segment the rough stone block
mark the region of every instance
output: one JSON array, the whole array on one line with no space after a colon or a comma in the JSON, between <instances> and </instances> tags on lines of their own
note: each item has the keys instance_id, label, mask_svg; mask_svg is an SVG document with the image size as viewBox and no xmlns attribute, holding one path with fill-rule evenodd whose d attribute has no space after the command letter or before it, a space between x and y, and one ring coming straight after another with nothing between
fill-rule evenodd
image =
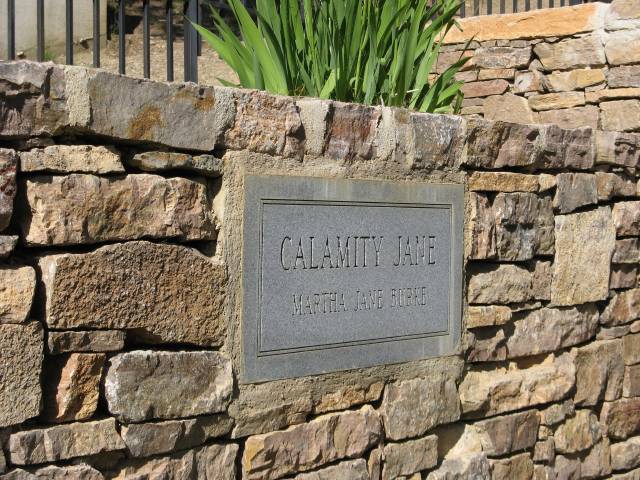
<instances>
[{"instance_id":1,"label":"rough stone block","mask_svg":"<svg viewBox=\"0 0 640 480\"><path fill-rule=\"evenodd\" d=\"M640 201L627 201L625 202L619 202L614 204L612 214L618 237L631 236L636 236L640 235Z\"/></svg>"},{"instance_id":2,"label":"rough stone block","mask_svg":"<svg viewBox=\"0 0 640 480\"><path fill-rule=\"evenodd\" d=\"M537 192L539 187L537 176L517 173L505 172L473 172L469 178L469 190L474 191L497 192L504 192L508 193L519 192Z\"/></svg>"},{"instance_id":3,"label":"rough stone block","mask_svg":"<svg viewBox=\"0 0 640 480\"><path fill-rule=\"evenodd\" d=\"M0 324L9 323L22 323L27 320L31 309L35 291L36 283L36 275L34 269L28 266L22 267L8 267L0 268Z\"/></svg>"},{"instance_id":4,"label":"rough stone block","mask_svg":"<svg viewBox=\"0 0 640 480\"><path fill-rule=\"evenodd\" d=\"M532 478L534 466L533 462L529 453L523 453L513 457L496 460L490 460L491 470L491 479L495 480L528 479Z\"/></svg>"},{"instance_id":5,"label":"rough stone block","mask_svg":"<svg viewBox=\"0 0 640 480\"><path fill-rule=\"evenodd\" d=\"M624 361L625 365L632 365L640 363L640 333L636 334L631 334L623 336L623 347Z\"/></svg>"},{"instance_id":6,"label":"rough stone block","mask_svg":"<svg viewBox=\"0 0 640 480\"><path fill-rule=\"evenodd\" d=\"M596 179L598 194L598 200L605 201L615 198L628 197L632 197L636 195L637 191L637 182L625 175L613 173L600 172L596 172Z\"/></svg>"},{"instance_id":7,"label":"rough stone block","mask_svg":"<svg viewBox=\"0 0 640 480\"><path fill-rule=\"evenodd\" d=\"M552 355L546 358L543 362L524 369L510 368L498 368L487 371L471 371L467 373L459 388L462 412L469 417L477 417L488 416L560 400L566 396L575 385L575 369L571 356L565 353L556 358Z\"/></svg>"},{"instance_id":8,"label":"rough stone block","mask_svg":"<svg viewBox=\"0 0 640 480\"><path fill-rule=\"evenodd\" d=\"M470 278L468 288L468 301L472 304L497 304L501 305L513 303L523 303L534 299L534 293L532 289L532 274L529 270L515 265L505 264L472 265L470 269Z\"/></svg>"},{"instance_id":9,"label":"rough stone block","mask_svg":"<svg viewBox=\"0 0 640 480\"><path fill-rule=\"evenodd\" d=\"M183 343L199 345L221 345L225 331L223 310L226 281L224 267L192 249L180 246L156 244L143 241L104 246L89 254L61 254L41 257L40 264L46 295L46 322L51 329L83 328L126 329L152 343Z\"/></svg>"},{"instance_id":10,"label":"rough stone block","mask_svg":"<svg viewBox=\"0 0 640 480\"><path fill-rule=\"evenodd\" d=\"M378 443L382 434L380 419L372 407L366 406L358 410L321 416L308 423L291 427L287 430L249 437L246 442L242 460L243 478L267 480L280 478L294 473L303 472L343 459L357 457Z\"/></svg>"},{"instance_id":11,"label":"rough stone block","mask_svg":"<svg viewBox=\"0 0 640 480\"><path fill-rule=\"evenodd\" d=\"M624 88L628 87L635 88L640 87L640 65L631 65L629 66L623 66L610 68L607 74L607 83L610 88Z\"/></svg>"},{"instance_id":12,"label":"rough stone block","mask_svg":"<svg viewBox=\"0 0 640 480\"><path fill-rule=\"evenodd\" d=\"M468 120L467 137L467 157L464 163L473 168L496 169L507 167L526 167L534 165L538 160L542 139L541 135L542 127L533 125L525 125L502 122L493 122L477 119Z\"/></svg>"},{"instance_id":13,"label":"rough stone block","mask_svg":"<svg viewBox=\"0 0 640 480\"><path fill-rule=\"evenodd\" d=\"M0 235L0 260L9 257L14 251L18 241L18 235Z\"/></svg>"},{"instance_id":14,"label":"rough stone block","mask_svg":"<svg viewBox=\"0 0 640 480\"><path fill-rule=\"evenodd\" d=\"M12 434L9 439L9 452L11 463L18 465L26 465L51 462L125 449L125 445L117 431L115 419L111 418L103 420L88 422L65 424L47 428L22 431Z\"/></svg>"},{"instance_id":15,"label":"rough stone block","mask_svg":"<svg viewBox=\"0 0 640 480\"><path fill-rule=\"evenodd\" d=\"M601 207L596 210L568 215L555 216L555 258L551 291L551 301L553 305L574 305L606 299L608 295L611 258L615 247L615 230L609 207Z\"/></svg>"},{"instance_id":16,"label":"rough stone block","mask_svg":"<svg viewBox=\"0 0 640 480\"><path fill-rule=\"evenodd\" d=\"M6 229L10 222L12 216L15 196L17 191L16 176L18 161L18 156L16 152L10 149L0 148L0 231Z\"/></svg>"},{"instance_id":17,"label":"rough stone block","mask_svg":"<svg viewBox=\"0 0 640 480\"><path fill-rule=\"evenodd\" d=\"M228 405L232 394L233 380L230 361L217 352L171 352L133 351L117 355L111 359L105 379L105 395L110 412L126 422L139 422L151 419L169 419L223 412Z\"/></svg>"},{"instance_id":18,"label":"rough stone block","mask_svg":"<svg viewBox=\"0 0 640 480\"><path fill-rule=\"evenodd\" d=\"M510 122L527 124L536 123L536 116L530 107L526 98L508 93L500 95L493 95L488 97L484 103L483 108L484 118L488 120Z\"/></svg>"},{"instance_id":19,"label":"rough stone block","mask_svg":"<svg viewBox=\"0 0 640 480\"><path fill-rule=\"evenodd\" d=\"M597 164L606 164L634 168L640 161L640 135L618 132L609 132L599 131L596 138Z\"/></svg>"},{"instance_id":20,"label":"rough stone block","mask_svg":"<svg viewBox=\"0 0 640 480\"><path fill-rule=\"evenodd\" d=\"M423 435L435 426L456 421L460 418L460 410L456 385L452 378L442 378L425 379L421 378L394 383L387 385L384 394L381 409L381 413L387 437L393 440L398 440Z\"/></svg>"},{"instance_id":21,"label":"rough stone block","mask_svg":"<svg viewBox=\"0 0 640 480\"><path fill-rule=\"evenodd\" d=\"M213 214L205 183L181 178L168 178L146 174L129 175L123 178L105 178L81 174L59 177L39 176L26 180L26 205L31 214L20 224L25 240L30 245L58 245L87 244L108 241L132 240L143 238L176 238L182 240L210 240L216 238Z\"/></svg>"},{"instance_id":22,"label":"rough stone block","mask_svg":"<svg viewBox=\"0 0 640 480\"><path fill-rule=\"evenodd\" d=\"M639 432L640 432L640 397L620 399L612 402L605 402L602 407L600 415L600 423L606 429L606 433L611 440L623 440Z\"/></svg>"},{"instance_id":23,"label":"rough stone block","mask_svg":"<svg viewBox=\"0 0 640 480\"><path fill-rule=\"evenodd\" d=\"M186 420L175 420L153 423L130 424L122 427L121 432L122 437L127 447L128 453L133 457L144 457L188 449L202 444L209 439L221 436L229 433L233 425L233 420L225 415L215 415L213 416L203 416Z\"/></svg>"},{"instance_id":24,"label":"rough stone block","mask_svg":"<svg viewBox=\"0 0 640 480\"><path fill-rule=\"evenodd\" d=\"M588 127L595 131L598 127L599 123L600 111L597 106L588 105L583 106L558 110L548 110L539 112L538 117L540 123L549 124L555 124L564 129L574 129L584 127Z\"/></svg>"},{"instance_id":25,"label":"rough stone block","mask_svg":"<svg viewBox=\"0 0 640 480\"><path fill-rule=\"evenodd\" d=\"M494 217L488 197L484 194L470 193L469 198L469 214L467 226L471 243L470 252L468 256L471 259L485 259L496 257L495 241L495 222Z\"/></svg>"},{"instance_id":26,"label":"rough stone block","mask_svg":"<svg viewBox=\"0 0 640 480\"><path fill-rule=\"evenodd\" d=\"M109 480L155 479L188 480L196 479L201 480L236 480L236 461L239 448L236 444L217 445L213 444L184 452L176 453L168 457L160 457L147 460L133 460L120 467Z\"/></svg>"},{"instance_id":27,"label":"rough stone block","mask_svg":"<svg viewBox=\"0 0 640 480\"><path fill-rule=\"evenodd\" d=\"M303 423L312 412L313 404L309 394L301 392L294 398L290 400L284 399L275 402L272 397L267 401L244 398L242 395L229 406L229 414L234 418L235 424L231 437L240 438L283 429L291 425Z\"/></svg>"},{"instance_id":28,"label":"rough stone block","mask_svg":"<svg viewBox=\"0 0 640 480\"><path fill-rule=\"evenodd\" d=\"M28 173L37 172L68 173L92 173L96 174L125 173L124 167L121 162L120 155L115 149L102 146L80 145L54 145L43 148L20 153L20 171Z\"/></svg>"},{"instance_id":29,"label":"rough stone block","mask_svg":"<svg viewBox=\"0 0 640 480\"><path fill-rule=\"evenodd\" d=\"M637 264L632 265L630 264L612 264L610 283L610 289L627 289L636 288L638 285L638 275L639 271Z\"/></svg>"},{"instance_id":30,"label":"rough stone block","mask_svg":"<svg viewBox=\"0 0 640 480\"><path fill-rule=\"evenodd\" d=\"M555 43L551 43L541 42L534 46L534 52L544 67L545 71L560 70L565 70L595 66L600 66L606 64L605 50L600 35L594 34L578 38L568 39Z\"/></svg>"},{"instance_id":31,"label":"rough stone block","mask_svg":"<svg viewBox=\"0 0 640 480\"><path fill-rule=\"evenodd\" d=\"M125 332L114 330L108 331L64 331L60 332L52 331L48 331L48 353L53 355L71 352L109 352L121 350L124 346L125 336Z\"/></svg>"},{"instance_id":32,"label":"rough stone block","mask_svg":"<svg viewBox=\"0 0 640 480\"><path fill-rule=\"evenodd\" d=\"M503 325L510 321L512 316L511 308L504 306L470 306L467 311L468 315L467 320L467 328L474 328L499 325Z\"/></svg>"},{"instance_id":33,"label":"rough stone block","mask_svg":"<svg viewBox=\"0 0 640 480\"><path fill-rule=\"evenodd\" d=\"M554 436L556 451L565 454L570 454L586 450L596 444L602 437L601 427L595 414L589 410L577 410L575 416L568 419L556 429Z\"/></svg>"},{"instance_id":34,"label":"rough stone block","mask_svg":"<svg viewBox=\"0 0 640 480\"><path fill-rule=\"evenodd\" d=\"M384 386L384 382L375 382L366 387L358 385L349 386L330 393L324 394L320 399L318 403L314 405L313 410L316 414L348 409L354 406L360 405L365 403L374 402L380 399Z\"/></svg>"},{"instance_id":35,"label":"rough stone block","mask_svg":"<svg viewBox=\"0 0 640 480\"><path fill-rule=\"evenodd\" d=\"M466 124L462 118L451 115L440 115L424 113L410 113L409 120L411 133L410 138L411 145L409 155L410 161L409 167L413 170L420 170L447 169L457 167L463 154L465 143L465 132ZM402 143L405 143L400 134L396 131L395 150L398 157L398 150L402 149ZM398 112L396 119L400 116Z\"/></svg>"},{"instance_id":36,"label":"rough stone block","mask_svg":"<svg viewBox=\"0 0 640 480\"><path fill-rule=\"evenodd\" d=\"M634 29L630 30L623 30L611 32L608 36L605 46L605 50L608 63L613 66L640 62L640 31Z\"/></svg>"},{"instance_id":37,"label":"rough stone block","mask_svg":"<svg viewBox=\"0 0 640 480\"><path fill-rule=\"evenodd\" d=\"M597 307L592 304L566 309L545 308L520 315L513 323L513 330L506 342L508 358L515 358L552 352L564 348L585 342L595 336L598 325L599 315Z\"/></svg>"},{"instance_id":38,"label":"rough stone block","mask_svg":"<svg viewBox=\"0 0 640 480\"><path fill-rule=\"evenodd\" d=\"M631 322L640 318L640 289L633 289L615 294L601 315L601 324L609 326L616 326Z\"/></svg>"},{"instance_id":39,"label":"rough stone block","mask_svg":"<svg viewBox=\"0 0 640 480\"><path fill-rule=\"evenodd\" d=\"M505 337L503 329L484 329L471 332L467 332L466 345L466 356L467 362L476 362L501 361L506 359L506 349L504 343Z\"/></svg>"},{"instance_id":40,"label":"rough stone block","mask_svg":"<svg viewBox=\"0 0 640 480\"><path fill-rule=\"evenodd\" d=\"M560 169L583 170L591 170L594 164L594 156L593 141L594 134L590 128L583 128L568 130L564 130L555 125L540 126L542 134L542 139L539 146L539 152L536 163L537 167L543 169Z\"/></svg>"},{"instance_id":41,"label":"rough stone block","mask_svg":"<svg viewBox=\"0 0 640 480\"><path fill-rule=\"evenodd\" d=\"M490 80L466 83L460 88L466 98L485 97L493 95L500 95L506 92L509 87L509 83L503 79L496 79Z\"/></svg>"},{"instance_id":42,"label":"rough stone block","mask_svg":"<svg viewBox=\"0 0 640 480\"><path fill-rule=\"evenodd\" d=\"M540 72L536 70L530 71L520 71L516 72L513 88L514 93L526 93L543 91L545 87L545 76Z\"/></svg>"},{"instance_id":43,"label":"rough stone block","mask_svg":"<svg viewBox=\"0 0 640 480\"><path fill-rule=\"evenodd\" d=\"M559 93L553 93L540 95L536 95L529 97L529 104L533 111L541 111L563 109L585 105L585 97L583 92L563 92Z\"/></svg>"},{"instance_id":44,"label":"rough stone block","mask_svg":"<svg viewBox=\"0 0 640 480\"><path fill-rule=\"evenodd\" d=\"M640 466L640 437L634 437L624 441L611 445L611 458L613 470L628 470Z\"/></svg>"},{"instance_id":45,"label":"rough stone block","mask_svg":"<svg viewBox=\"0 0 640 480\"><path fill-rule=\"evenodd\" d=\"M377 128L381 115L381 110L378 108L334 102L331 106L327 120L325 141L322 153L330 158L348 160L358 157L365 159L373 158L376 154L375 143Z\"/></svg>"},{"instance_id":46,"label":"rough stone block","mask_svg":"<svg viewBox=\"0 0 640 480\"><path fill-rule=\"evenodd\" d=\"M636 397L640 396L640 365L632 365L624 367L624 374L622 394L625 397Z\"/></svg>"},{"instance_id":47,"label":"rough stone block","mask_svg":"<svg viewBox=\"0 0 640 480\"><path fill-rule=\"evenodd\" d=\"M640 129L640 100L615 100L600 103L601 115L601 126L603 130L612 131L630 131Z\"/></svg>"},{"instance_id":48,"label":"rough stone block","mask_svg":"<svg viewBox=\"0 0 640 480\"><path fill-rule=\"evenodd\" d=\"M611 340L597 341L575 350L576 382L576 391L574 398L576 404L586 406L595 406L604 400L611 401L618 399L621 394L624 369L624 364L622 352L622 344L619 339Z\"/></svg>"},{"instance_id":49,"label":"rough stone block","mask_svg":"<svg viewBox=\"0 0 640 480\"><path fill-rule=\"evenodd\" d=\"M393 480L401 476L408 476L420 471L429 469L435 466L438 461L438 437L432 435L420 439L407 441L402 443L390 443L385 445L384 450L384 465L382 473L382 480Z\"/></svg>"},{"instance_id":50,"label":"rough stone block","mask_svg":"<svg viewBox=\"0 0 640 480\"><path fill-rule=\"evenodd\" d=\"M477 72L478 75L477 80L503 79L513 80L515 76L516 70L513 68L494 68L490 69L484 69ZM476 79L469 79L466 80L462 79L462 81L472 81ZM475 61L477 57L474 57L474 63ZM478 52L477 49L476 52L476 56ZM467 71L462 73L468 73Z\"/></svg>"},{"instance_id":51,"label":"rough stone block","mask_svg":"<svg viewBox=\"0 0 640 480\"><path fill-rule=\"evenodd\" d=\"M616 245L613 257L612 262L618 264L637 264L640 260L640 238L626 238L622 239L616 240Z\"/></svg>"},{"instance_id":52,"label":"rough stone block","mask_svg":"<svg viewBox=\"0 0 640 480\"><path fill-rule=\"evenodd\" d=\"M495 69L518 68L527 67L531 58L531 47L520 48L504 47L482 47L475 50L473 60L475 66L486 69Z\"/></svg>"},{"instance_id":53,"label":"rough stone block","mask_svg":"<svg viewBox=\"0 0 640 480\"><path fill-rule=\"evenodd\" d=\"M371 480L367 468L367 463L362 459L346 461L332 466L315 471L301 474L290 478L293 480Z\"/></svg>"},{"instance_id":54,"label":"rough stone block","mask_svg":"<svg viewBox=\"0 0 640 480\"><path fill-rule=\"evenodd\" d=\"M99 471L87 465L82 464L78 465L60 467L52 465L34 470L28 471L21 469L16 469L5 475L0 477L3 480L104 480L105 478Z\"/></svg>"},{"instance_id":55,"label":"rough stone block","mask_svg":"<svg viewBox=\"0 0 640 480\"><path fill-rule=\"evenodd\" d=\"M581 464L580 473L583 478L601 478L611 474L611 460L610 443L607 438L603 438L590 449L581 459Z\"/></svg>"},{"instance_id":56,"label":"rough stone block","mask_svg":"<svg viewBox=\"0 0 640 480\"><path fill-rule=\"evenodd\" d=\"M531 448L536 442L538 429L540 421L538 410L530 410L513 414L493 418L474 423L473 425L481 437L482 447L483 451L489 456L501 456Z\"/></svg>"},{"instance_id":57,"label":"rough stone block","mask_svg":"<svg viewBox=\"0 0 640 480\"><path fill-rule=\"evenodd\" d=\"M548 88L551 92L571 92L577 90L582 90L587 87L604 83L606 80L604 69L576 69L571 71L561 72L554 72L546 76L546 80Z\"/></svg>"},{"instance_id":58,"label":"rough stone block","mask_svg":"<svg viewBox=\"0 0 640 480\"><path fill-rule=\"evenodd\" d=\"M41 325L36 321L22 325L12 325L8 324L0 325L0 428L18 424L30 418L37 416L40 412L42 395L40 381L43 357L43 333Z\"/></svg>"},{"instance_id":59,"label":"rough stone block","mask_svg":"<svg viewBox=\"0 0 640 480\"><path fill-rule=\"evenodd\" d=\"M553 202L554 209L561 214L569 213L583 206L598 204L598 193L595 175L583 173L561 173L556 176L556 191Z\"/></svg>"},{"instance_id":60,"label":"rough stone block","mask_svg":"<svg viewBox=\"0 0 640 480\"><path fill-rule=\"evenodd\" d=\"M199 155L193 155L184 153L155 151L136 153L127 163L131 166L146 172L182 171L193 172L197 174L209 177L218 177L222 176L223 162L221 159L209 154Z\"/></svg>"},{"instance_id":61,"label":"rough stone block","mask_svg":"<svg viewBox=\"0 0 640 480\"><path fill-rule=\"evenodd\" d=\"M44 418L48 421L58 423L70 421L86 420L92 417L96 410L98 402L100 384L105 358L105 354L74 353L52 362L47 362L45 373L46 381L44 394Z\"/></svg>"}]
</instances>

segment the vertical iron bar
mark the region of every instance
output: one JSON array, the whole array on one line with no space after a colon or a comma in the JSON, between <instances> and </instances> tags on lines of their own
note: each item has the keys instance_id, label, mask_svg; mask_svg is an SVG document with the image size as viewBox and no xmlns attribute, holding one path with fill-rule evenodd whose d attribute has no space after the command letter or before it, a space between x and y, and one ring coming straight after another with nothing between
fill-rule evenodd
<instances>
[{"instance_id":1,"label":"vertical iron bar","mask_svg":"<svg viewBox=\"0 0 640 480\"><path fill-rule=\"evenodd\" d=\"M548 3L549 8L554 8L554 0L549 0Z\"/></svg>"},{"instance_id":2,"label":"vertical iron bar","mask_svg":"<svg viewBox=\"0 0 640 480\"><path fill-rule=\"evenodd\" d=\"M202 6L200 2L200 0L196 0L198 7L197 6L198 15L197 24L202 25L203 23L203 17ZM200 34L196 32L197 38L197 55L199 58L202 54L202 39Z\"/></svg>"},{"instance_id":3,"label":"vertical iron bar","mask_svg":"<svg viewBox=\"0 0 640 480\"><path fill-rule=\"evenodd\" d=\"M525 11L529 11L531 8L530 0L525 0Z\"/></svg>"},{"instance_id":4,"label":"vertical iron bar","mask_svg":"<svg viewBox=\"0 0 640 480\"><path fill-rule=\"evenodd\" d=\"M37 13L36 17L37 39L37 60L43 63L44 59L44 46L45 42L44 37L44 0L37 0Z\"/></svg>"},{"instance_id":5,"label":"vertical iron bar","mask_svg":"<svg viewBox=\"0 0 640 480\"><path fill-rule=\"evenodd\" d=\"M66 0L66 12L65 16L66 22L66 63L70 65L74 64L73 63L73 0Z\"/></svg>"},{"instance_id":6,"label":"vertical iron bar","mask_svg":"<svg viewBox=\"0 0 640 480\"><path fill-rule=\"evenodd\" d=\"M487 15L492 15L493 11L493 0L487 0L487 2L486 11Z\"/></svg>"},{"instance_id":7,"label":"vertical iron bar","mask_svg":"<svg viewBox=\"0 0 640 480\"><path fill-rule=\"evenodd\" d=\"M537 7L538 9L542 9L543 8L543 4L542 0L537 0Z\"/></svg>"},{"instance_id":8,"label":"vertical iron bar","mask_svg":"<svg viewBox=\"0 0 640 480\"><path fill-rule=\"evenodd\" d=\"M473 11L473 16L477 16L481 13L480 12L479 0L474 0Z\"/></svg>"},{"instance_id":9,"label":"vertical iron bar","mask_svg":"<svg viewBox=\"0 0 640 480\"><path fill-rule=\"evenodd\" d=\"M7 51L8 60L15 60L15 0L8 0L7 7L8 12L7 21L7 32L8 36Z\"/></svg>"},{"instance_id":10,"label":"vertical iron bar","mask_svg":"<svg viewBox=\"0 0 640 480\"><path fill-rule=\"evenodd\" d=\"M512 11L513 13L517 13L518 11L518 0L513 0L512 5Z\"/></svg>"},{"instance_id":11,"label":"vertical iron bar","mask_svg":"<svg viewBox=\"0 0 640 480\"><path fill-rule=\"evenodd\" d=\"M197 66L197 38L195 29L191 24L190 20L197 20L197 9L198 5L197 0L185 0L184 9L185 7L184 24L184 81L197 82L198 73Z\"/></svg>"},{"instance_id":12,"label":"vertical iron bar","mask_svg":"<svg viewBox=\"0 0 640 480\"><path fill-rule=\"evenodd\" d=\"M173 4L172 0L166 0L166 40L167 62L167 81L171 82L174 80L173 35Z\"/></svg>"},{"instance_id":13,"label":"vertical iron bar","mask_svg":"<svg viewBox=\"0 0 640 480\"><path fill-rule=\"evenodd\" d=\"M463 18L466 16L466 0L463 0L461 4L460 11L460 17Z\"/></svg>"},{"instance_id":14,"label":"vertical iron bar","mask_svg":"<svg viewBox=\"0 0 640 480\"><path fill-rule=\"evenodd\" d=\"M100 67L100 5L100 0L93 0L93 65L95 69Z\"/></svg>"},{"instance_id":15,"label":"vertical iron bar","mask_svg":"<svg viewBox=\"0 0 640 480\"><path fill-rule=\"evenodd\" d=\"M506 10L506 0L500 0L500 14L504 14Z\"/></svg>"},{"instance_id":16,"label":"vertical iron bar","mask_svg":"<svg viewBox=\"0 0 640 480\"><path fill-rule=\"evenodd\" d=\"M149 0L143 0L143 62L144 78L150 78L150 33L149 10Z\"/></svg>"},{"instance_id":17,"label":"vertical iron bar","mask_svg":"<svg viewBox=\"0 0 640 480\"><path fill-rule=\"evenodd\" d=\"M120 0L119 7L119 18L118 22L119 28L119 73L123 75L126 73L125 52L126 47L125 38L126 29L125 26L125 0Z\"/></svg>"}]
</instances>

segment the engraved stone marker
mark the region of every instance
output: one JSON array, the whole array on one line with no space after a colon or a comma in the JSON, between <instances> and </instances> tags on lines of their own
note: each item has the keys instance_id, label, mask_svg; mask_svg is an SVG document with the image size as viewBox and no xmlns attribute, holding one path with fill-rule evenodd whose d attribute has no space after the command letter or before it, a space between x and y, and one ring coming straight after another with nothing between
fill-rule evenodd
<instances>
[{"instance_id":1,"label":"engraved stone marker","mask_svg":"<svg viewBox=\"0 0 640 480\"><path fill-rule=\"evenodd\" d=\"M407 361L452 353L460 339L462 262L463 186L452 184L429 184L273 176L246 176L243 237L243 382L254 382Z\"/></svg>"}]
</instances>

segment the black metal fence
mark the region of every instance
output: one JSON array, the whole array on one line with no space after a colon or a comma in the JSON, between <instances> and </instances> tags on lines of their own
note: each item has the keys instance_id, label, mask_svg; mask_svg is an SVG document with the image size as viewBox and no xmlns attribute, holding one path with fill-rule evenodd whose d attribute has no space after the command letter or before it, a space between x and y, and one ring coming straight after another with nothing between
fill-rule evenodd
<instances>
[{"instance_id":1,"label":"black metal fence","mask_svg":"<svg viewBox=\"0 0 640 480\"><path fill-rule=\"evenodd\" d=\"M201 23L203 3L222 9L228 8L223 0L182 0L183 15L184 65L184 80L198 82L198 57L201 53L201 39L189 20ZM461 17L517 12L543 8L550 8L587 3L594 0L463 0L460 12ZM164 0L164 6L166 29L166 80L174 81L174 44L175 36L174 13L174 0ZM119 73L126 74L126 0L118 1L117 23L118 37L118 65ZM143 44L143 76L149 79L151 67L150 36L150 0L142 0ZM73 25L74 5L73 0L65 0L65 42L66 64L74 64ZM37 38L37 61L45 61L45 11L44 0L35 0L37 4L36 22ZM15 28L16 0L7 0L8 59L12 60L16 58ZM100 0L93 0L93 67L100 67ZM243 0L244 4L252 9L256 0Z\"/></svg>"}]
</instances>

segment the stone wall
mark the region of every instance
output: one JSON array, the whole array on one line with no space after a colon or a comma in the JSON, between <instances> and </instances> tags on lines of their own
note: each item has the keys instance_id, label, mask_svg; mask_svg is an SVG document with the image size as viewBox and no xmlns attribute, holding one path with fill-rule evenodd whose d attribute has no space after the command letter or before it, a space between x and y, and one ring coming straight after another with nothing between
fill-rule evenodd
<instances>
[{"instance_id":1,"label":"stone wall","mask_svg":"<svg viewBox=\"0 0 640 480\"><path fill-rule=\"evenodd\" d=\"M640 474L640 197L638 189L639 134L562 129L552 125L524 125L276 96L252 91L154 83L81 68L23 62L0 64L0 335L0 479L295 479L302 480L638 478ZM239 383L243 178L250 173L464 184L466 190L463 339L453 356L256 384Z\"/></svg>"},{"instance_id":2,"label":"stone wall","mask_svg":"<svg viewBox=\"0 0 640 480\"><path fill-rule=\"evenodd\" d=\"M609 131L640 131L640 3L636 0L616 0L611 4L595 3L578 6L533 11L524 13L467 18L459 21L463 31L450 31L440 61L440 70L463 54L472 57L458 77L465 82L462 114L519 123L554 123L566 128L588 127Z\"/></svg>"}]
</instances>

